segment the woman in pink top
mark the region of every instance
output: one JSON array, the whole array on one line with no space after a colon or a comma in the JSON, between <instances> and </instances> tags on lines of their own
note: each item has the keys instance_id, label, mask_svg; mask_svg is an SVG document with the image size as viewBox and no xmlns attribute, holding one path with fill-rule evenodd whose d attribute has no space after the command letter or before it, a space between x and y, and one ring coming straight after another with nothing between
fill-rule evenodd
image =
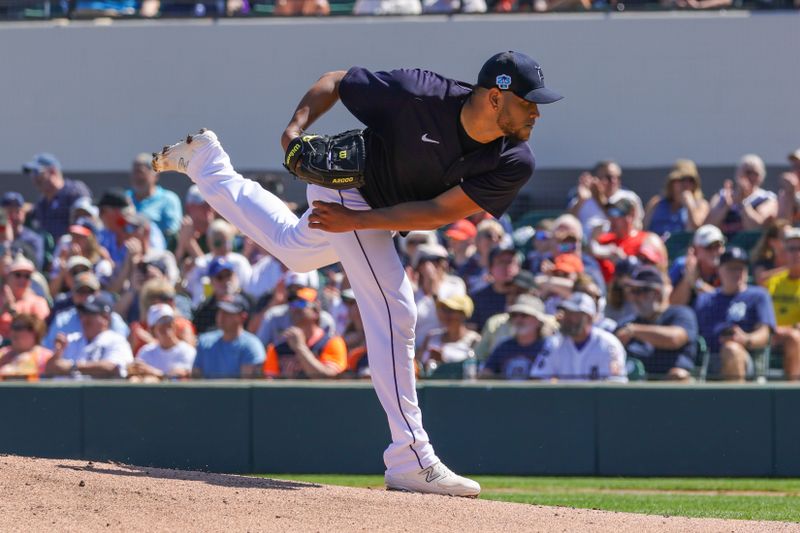
<instances>
[{"instance_id":1,"label":"woman in pink top","mask_svg":"<svg viewBox=\"0 0 800 533\"><path fill-rule=\"evenodd\" d=\"M43 321L50 315L49 305L45 299L35 294L31 287L31 276L35 269L33 263L22 256L19 256L7 267L0 292L0 336L7 338L10 333L10 327L14 316L24 313L34 315Z\"/></svg>"}]
</instances>

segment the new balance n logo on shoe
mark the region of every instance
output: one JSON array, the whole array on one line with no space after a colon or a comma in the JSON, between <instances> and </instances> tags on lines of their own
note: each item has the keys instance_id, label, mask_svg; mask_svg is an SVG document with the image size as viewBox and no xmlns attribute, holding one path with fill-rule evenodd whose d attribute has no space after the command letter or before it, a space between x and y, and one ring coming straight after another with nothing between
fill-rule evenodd
<instances>
[{"instance_id":1,"label":"new balance n logo on shoe","mask_svg":"<svg viewBox=\"0 0 800 533\"><path fill-rule=\"evenodd\" d=\"M434 470L432 465L421 472L425 474L427 484L430 483L443 476L440 473Z\"/></svg>"}]
</instances>

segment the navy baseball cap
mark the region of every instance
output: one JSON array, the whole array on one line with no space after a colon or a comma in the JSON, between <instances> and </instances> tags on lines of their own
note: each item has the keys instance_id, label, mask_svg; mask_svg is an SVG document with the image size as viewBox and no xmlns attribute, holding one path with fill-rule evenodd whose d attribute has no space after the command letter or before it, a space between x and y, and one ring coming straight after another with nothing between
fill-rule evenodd
<instances>
[{"instance_id":1,"label":"navy baseball cap","mask_svg":"<svg viewBox=\"0 0 800 533\"><path fill-rule=\"evenodd\" d=\"M100 293L95 295L89 296L85 302L77 307L79 312L89 314L103 314L107 315L111 313L114 302L110 295L104 293Z\"/></svg>"},{"instance_id":2,"label":"navy baseball cap","mask_svg":"<svg viewBox=\"0 0 800 533\"><path fill-rule=\"evenodd\" d=\"M241 294L237 294L217 302L217 308L227 313L235 314L242 313L249 313L250 309L250 304L246 297Z\"/></svg>"},{"instance_id":3,"label":"navy baseball cap","mask_svg":"<svg viewBox=\"0 0 800 533\"><path fill-rule=\"evenodd\" d=\"M213 259L209 264L207 274L210 277L214 277L220 273L227 270L232 272L234 271L233 264L228 259L223 256L218 256Z\"/></svg>"},{"instance_id":4,"label":"navy baseball cap","mask_svg":"<svg viewBox=\"0 0 800 533\"><path fill-rule=\"evenodd\" d=\"M641 287L660 288L664 286L664 279L660 271L654 267L645 265L639 268L634 271L628 284L634 287Z\"/></svg>"},{"instance_id":5,"label":"navy baseball cap","mask_svg":"<svg viewBox=\"0 0 800 533\"><path fill-rule=\"evenodd\" d=\"M117 187L113 187L103 192L98 202L98 207L105 207L124 208L132 205L130 198L127 194L124 189Z\"/></svg>"},{"instance_id":6,"label":"navy baseball cap","mask_svg":"<svg viewBox=\"0 0 800 533\"><path fill-rule=\"evenodd\" d=\"M60 162L53 154L47 153L40 153L34 156L32 160L23 164L22 169L24 173L38 173L45 168L54 168L61 171L61 166Z\"/></svg>"},{"instance_id":7,"label":"navy baseball cap","mask_svg":"<svg viewBox=\"0 0 800 533\"><path fill-rule=\"evenodd\" d=\"M497 88L510 91L521 98L533 103L542 104L552 103L562 99L561 95L545 87L543 74L540 64L528 56L519 52L510 51L495 54L484 64L479 73L477 85L488 89Z\"/></svg>"},{"instance_id":8,"label":"navy baseball cap","mask_svg":"<svg viewBox=\"0 0 800 533\"><path fill-rule=\"evenodd\" d=\"M720 265L727 263L734 262L739 262L748 265L750 260L746 251L739 247L729 247L720 257Z\"/></svg>"},{"instance_id":9,"label":"navy baseball cap","mask_svg":"<svg viewBox=\"0 0 800 533\"><path fill-rule=\"evenodd\" d=\"M0 199L0 206L5 207L22 207L24 204L24 198L20 193L13 191L8 192L4 193Z\"/></svg>"}]
</instances>

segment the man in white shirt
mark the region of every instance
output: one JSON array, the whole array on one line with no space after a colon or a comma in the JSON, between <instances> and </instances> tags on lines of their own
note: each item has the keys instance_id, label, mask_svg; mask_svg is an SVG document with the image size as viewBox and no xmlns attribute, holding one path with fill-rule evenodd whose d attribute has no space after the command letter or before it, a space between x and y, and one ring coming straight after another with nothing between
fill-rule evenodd
<instances>
[{"instance_id":1,"label":"man in white shirt","mask_svg":"<svg viewBox=\"0 0 800 533\"><path fill-rule=\"evenodd\" d=\"M532 366L530 376L536 379L553 379L579 381L604 380L626 382L626 352L619 340L611 333L594 326L594 318L597 311L595 301L587 293L575 292L570 298L561 302L558 315L561 331L556 338L556 346L550 351L542 352Z\"/></svg>"},{"instance_id":2,"label":"man in white shirt","mask_svg":"<svg viewBox=\"0 0 800 533\"><path fill-rule=\"evenodd\" d=\"M113 301L108 295L100 293L89 297L85 302L77 306L82 330L68 335L61 333L56 337L53 357L48 361L45 371L46 375L57 376L80 374L97 378L117 378L126 376L128 364L133 361L132 351L126 338L110 329Z\"/></svg>"},{"instance_id":3,"label":"man in white shirt","mask_svg":"<svg viewBox=\"0 0 800 533\"><path fill-rule=\"evenodd\" d=\"M191 376L191 372L196 354L196 349L191 345L179 339L176 332L174 322L175 313L173 307L164 303L158 303L150 306L147 313L147 324L157 341L144 345L138 353L136 360L128 368L128 373L131 379L146 381L160 380L166 377L173 377L182 378Z\"/></svg>"}]
</instances>

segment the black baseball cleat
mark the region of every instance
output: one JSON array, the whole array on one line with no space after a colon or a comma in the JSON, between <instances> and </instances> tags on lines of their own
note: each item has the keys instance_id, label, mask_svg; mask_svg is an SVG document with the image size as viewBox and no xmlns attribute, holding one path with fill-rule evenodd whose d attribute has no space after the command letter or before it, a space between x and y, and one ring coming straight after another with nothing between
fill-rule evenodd
<instances>
[{"instance_id":1,"label":"black baseball cleat","mask_svg":"<svg viewBox=\"0 0 800 533\"><path fill-rule=\"evenodd\" d=\"M204 148L219 141L216 135L212 130L203 128L195 135L190 134L183 140L171 146L166 146L159 152L153 152L152 167L155 172L172 171L187 173L188 166L195 153Z\"/></svg>"}]
</instances>

